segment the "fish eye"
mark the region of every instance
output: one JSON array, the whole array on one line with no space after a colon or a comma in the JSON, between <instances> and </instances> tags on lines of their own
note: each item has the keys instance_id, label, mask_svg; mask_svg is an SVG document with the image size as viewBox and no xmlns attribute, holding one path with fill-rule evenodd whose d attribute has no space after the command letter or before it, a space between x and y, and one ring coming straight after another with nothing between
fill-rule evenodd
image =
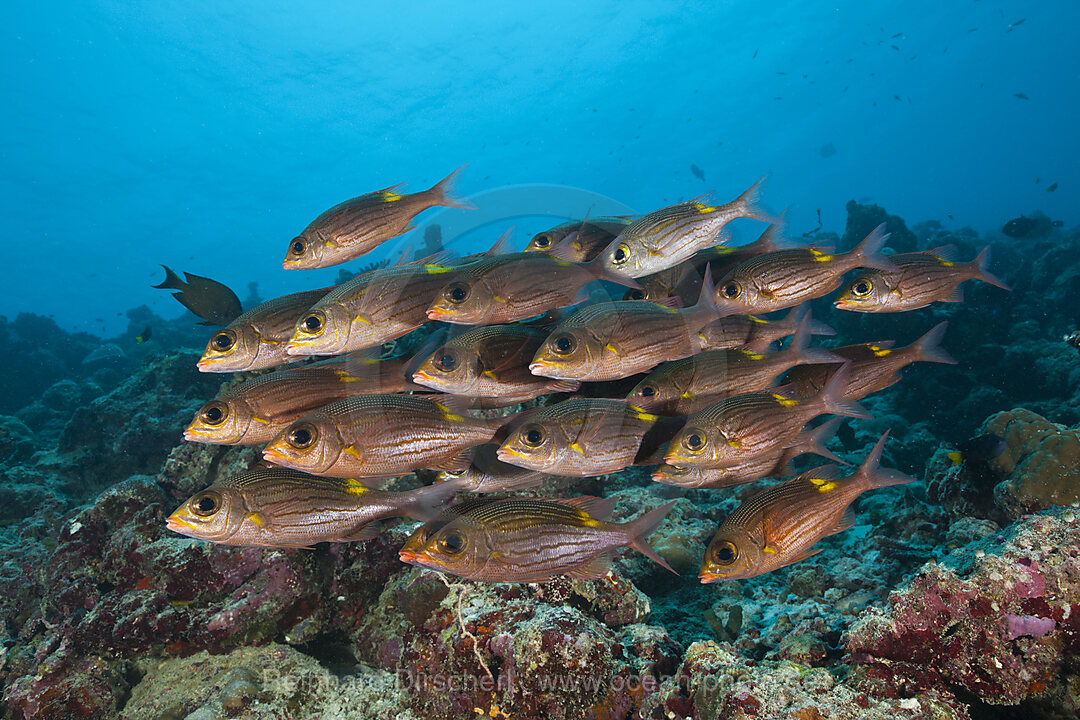
<instances>
[{"instance_id":1,"label":"fish eye","mask_svg":"<svg viewBox=\"0 0 1080 720\"><path fill-rule=\"evenodd\" d=\"M461 552L464 548L466 543L465 538L460 532L454 531L448 531L439 538L438 543L440 550L447 555L455 555Z\"/></svg>"},{"instance_id":2,"label":"fish eye","mask_svg":"<svg viewBox=\"0 0 1080 720\"><path fill-rule=\"evenodd\" d=\"M736 299L741 295L742 289L739 283L735 282L729 282L722 287L721 292L723 296L729 299Z\"/></svg>"},{"instance_id":3,"label":"fish eye","mask_svg":"<svg viewBox=\"0 0 1080 720\"><path fill-rule=\"evenodd\" d=\"M450 302L454 304L461 304L466 300L469 294L468 286L463 283L453 283L444 292L444 297Z\"/></svg>"},{"instance_id":4,"label":"fish eye","mask_svg":"<svg viewBox=\"0 0 1080 720\"><path fill-rule=\"evenodd\" d=\"M629 247L624 243L620 243L616 249L613 256L613 260L615 264L623 264L629 258L630 252Z\"/></svg>"},{"instance_id":5,"label":"fish eye","mask_svg":"<svg viewBox=\"0 0 1080 720\"><path fill-rule=\"evenodd\" d=\"M873 285L871 281L867 279L860 279L853 284L851 289L853 294L857 297L865 297L869 295L873 289Z\"/></svg>"},{"instance_id":6,"label":"fish eye","mask_svg":"<svg viewBox=\"0 0 1080 720\"><path fill-rule=\"evenodd\" d=\"M644 385L640 390L640 395L643 397L651 397L656 395L656 388L650 385Z\"/></svg>"},{"instance_id":7,"label":"fish eye","mask_svg":"<svg viewBox=\"0 0 1080 720\"><path fill-rule=\"evenodd\" d=\"M211 340L211 344L214 349L221 352L224 352L232 349L236 341L234 335L228 331L223 331L214 335Z\"/></svg>"},{"instance_id":8,"label":"fish eye","mask_svg":"<svg viewBox=\"0 0 1080 720\"><path fill-rule=\"evenodd\" d=\"M304 318L302 323L304 330L310 333L317 333L323 328L323 320L319 313L314 313Z\"/></svg>"},{"instance_id":9,"label":"fish eye","mask_svg":"<svg viewBox=\"0 0 1080 720\"><path fill-rule=\"evenodd\" d=\"M305 449L313 445L318 436L318 432L315 427L306 423L295 427L288 433L286 438L289 445L296 449Z\"/></svg>"},{"instance_id":10,"label":"fish eye","mask_svg":"<svg viewBox=\"0 0 1080 720\"><path fill-rule=\"evenodd\" d=\"M434 364L437 369L444 372L452 372L456 366L457 361L455 355L449 352L445 352L437 357Z\"/></svg>"},{"instance_id":11,"label":"fish eye","mask_svg":"<svg viewBox=\"0 0 1080 720\"><path fill-rule=\"evenodd\" d=\"M290 245L290 253L297 256L302 256L305 252L307 248L307 242L303 238L298 236L298 237L294 239Z\"/></svg>"},{"instance_id":12,"label":"fish eye","mask_svg":"<svg viewBox=\"0 0 1080 720\"><path fill-rule=\"evenodd\" d=\"M641 289L634 289L627 292L627 297L632 300L645 300L645 292Z\"/></svg>"},{"instance_id":13,"label":"fish eye","mask_svg":"<svg viewBox=\"0 0 1080 720\"><path fill-rule=\"evenodd\" d=\"M551 341L551 348L553 352L559 355L568 355L574 352L576 348L576 341L571 335L562 335Z\"/></svg>"},{"instance_id":14,"label":"fish eye","mask_svg":"<svg viewBox=\"0 0 1080 720\"><path fill-rule=\"evenodd\" d=\"M723 541L713 550L712 555L714 561L718 564L724 566L729 566L739 558L738 547L729 541Z\"/></svg>"},{"instance_id":15,"label":"fish eye","mask_svg":"<svg viewBox=\"0 0 1080 720\"><path fill-rule=\"evenodd\" d=\"M217 493L208 491L196 496L190 501L189 506L194 514L199 517L208 517L216 513L219 509L221 504L220 497Z\"/></svg>"},{"instance_id":16,"label":"fish eye","mask_svg":"<svg viewBox=\"0 0 1080 720\"><path fill-rule=\"evenodd\" d=\"M201 421L206 425L215 426L222 424L228 415L228 406L220 402L211 402L204 407L199 416Z\"/></svg>"},{"instance_id":17,"label":"fish eye","mask_svg":"<svg viewBox=\"0 0 1080 720\"><path fill-rule=\"evenodd\" d=\"M522 443L528 447L535 448L540 446L544 441L546 436L542 428L533 424L523 429L520 435Z\"/></svg>"},{"instance_id":18,"label":"fish eye","mask_svg":"<svg viewBox=\"0 0 1080 720\"><path fill-rule=\"evenodd\" d=\"M550 237L546 234L540 234L535 237L533 243L539 248L547 248L550 244Z\"/></svg>"},{"instance_id":19,"label":"fish eye","mask_svg":"<svg viewBox=\"0 0 1080 720\"><path fill-rule=\"evenodd\" d=\"M684 438L683 443L686 448L693 452L697 452L704 448L705 444L705 441L700 430L694 428L690 428Z\"/></svg>"}]
</instances>

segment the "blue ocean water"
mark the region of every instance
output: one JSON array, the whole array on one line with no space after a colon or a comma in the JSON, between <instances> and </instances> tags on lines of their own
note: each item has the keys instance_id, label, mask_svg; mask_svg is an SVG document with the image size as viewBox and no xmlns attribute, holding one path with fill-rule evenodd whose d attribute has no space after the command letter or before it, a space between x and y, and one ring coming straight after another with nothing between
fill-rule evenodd
<instances>
[{"instance_id":1,"label":"blue ocean water","mask_svg":"<svg viewBox=\"0 0 1080 720\"><path fill-rule=\"evenodd\" d=\"M445 234L454 250L486 246L508 225L514 225L519 248L546 219L536 215L565 213L528 188L570 187L567 203L599 208L576 191L643 212L709 191L726 201L767 173L766 204L786 214L795 236L816 226L818 208L826 230L843 231L845 201L869 199L908 219L991 232L1012 217L1038 210L1069 224L1077 222L1080 142L1074 128L1080 93L1075 35L1080 8L1075 2L812 2L546 3L542 9L502 3L272 3L192 1L183 3L85 2L6 3L0 10L0 95L3 99L0 194L8 267L0 315L27 311L53 316L62 327L114 336L128 325L123 311L143 303L167 318L182 311L167 294L149 288L163 277L158 263L222 280L245 298L247 283L257 282L262 297L333 283L337 269L287 273L280 268L286 242L330 204L401 181L417 191L468 162L460 191L473 197L522 185L483 217L491 225L460 239L474 220ZM421 222L454 222L455 211L431 212ZM371 258L400 253L400 244L380 249Z\"/></svg>"}]
</instances>

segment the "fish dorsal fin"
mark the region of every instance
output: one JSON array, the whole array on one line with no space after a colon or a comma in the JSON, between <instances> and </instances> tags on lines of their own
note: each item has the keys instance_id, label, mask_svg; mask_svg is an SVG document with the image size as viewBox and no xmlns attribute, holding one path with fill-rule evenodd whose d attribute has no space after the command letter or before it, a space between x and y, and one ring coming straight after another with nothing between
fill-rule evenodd
<instances>
[{"instance_id":1,"label":"fish dorsal fin","mask_svg":"<svg viewBox=\"0 0 1080 720\"><path fill-rule=\"evenodd\" d=\"M958 249L954 244L947 244L927 251L929 254L947 262L956 262Z\"/></svg>"},{"instance_id":2,"label":"fish dorsal fin","mask_svg":"<svg viewBox=\"0 0 1080 720\"><path fill-rule=\"evenodd\" d=\"M513 227L506 229L502 234L489 249L480 254L481 256L488 258L506 254L513 252L510 241L514 228Z\"/></svg>"},{"instance_id":3,"label":"fish dorsal fin","mask_svg":"<svg viewBox=\"0 0 1080 720\"><path fill-rule=\"evenodd\" d=\"M607 575L611 570L611 558L609 552L604 552L599 555L584 563L564 573L566 577L582 579L592 579L601 578Z\"/></svg>"},{"instance_id":4,"label":"fish dorsal fin","mask_svg":"<svg viewBox=\"0 0 1080 720\"><path fill-rule=\"evenodd\" d=\"M579 509L587 513L592 519L605 521L610 518L613 506L613 502L609 499L592 496L582 496L577 498L557 499L551 499L556 501Z\"/></svg>"}]
</instances>

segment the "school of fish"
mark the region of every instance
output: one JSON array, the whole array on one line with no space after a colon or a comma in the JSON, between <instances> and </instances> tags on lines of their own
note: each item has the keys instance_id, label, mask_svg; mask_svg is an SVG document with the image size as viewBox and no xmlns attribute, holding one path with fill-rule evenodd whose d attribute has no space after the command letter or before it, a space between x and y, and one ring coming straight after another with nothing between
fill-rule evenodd
<instances>
[{"instance_id":1,"label":"school of fish","mask_svg":"<svg viewBox=\"0 0 1080 720\"><path fill-rule=\"evenodd\" d=\"M615 523L610 500L588 496L558 499L517 495L554 477L591 477L649 465L654 481L688 489L720 489L789 474L792 459L807 452L835 461L776 483L751 496L721 523L700 564L700 582L754 577L819 553L818 540L853 526L852 503L865 491L912 482L912 478L879 466L888 431L858 468L845 476L826 445L844 417L869 418L859 400L898 381L903 367L915 362L954 363L941 344L947 324L942 322L906 348L880 341L825 349L810 346L814 336L836 334L807 313L804 303L842 288L834 306L858 312L895 312L962 300L961 283L977 279L1008 290L988 269L987 250L970 262L958 262L953 247L893 256L882 252L889 237L882 224L849 251L784 244L778 221L759 206L760 180L730 203L684 202L637 217L603 217L566 222L533 236L523 252L512 252L506 234L487 252L459 258L446 253L369 270L340 285L290 294L243 311L229 298L227 324L210 337L198 366L202 372L272 371L238 378L199 410L184 434L192 442L262 446L262 462L191 497L167 519L170 530L221 544L308 548L319 542L361 541L375 537L387 518L421 521L399 552L402 562L487 582L539 582L558 577L595 578L608 574L614 551L628 546L674 572L646 541L675 502ZM343 201L312 220L286 247L284 269L328 267L354 259L411 230L415 216L432 207L472 208L451 193L460 169L428 190L408 195L395 186ZM769 224L756 242L731 248L727 225L739 217ZM402 493L378 489L386 480L411 473L434 482ZM164 287L188 288L170 270Z\"/></svg>"}]
</instances>

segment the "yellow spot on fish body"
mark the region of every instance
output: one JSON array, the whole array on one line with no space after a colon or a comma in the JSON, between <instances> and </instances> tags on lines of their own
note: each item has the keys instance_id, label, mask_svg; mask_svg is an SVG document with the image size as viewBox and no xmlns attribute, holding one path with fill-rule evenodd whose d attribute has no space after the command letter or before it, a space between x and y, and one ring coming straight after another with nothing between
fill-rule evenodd
<instances>
[{"instance_id":1,"label":"yellow spot on fish body","mask_svg":"<svg viewBox=\"0 0 1080 720\"><path fill-rule=\"evenodd\" d=\"M748 350L741 350L742 354L748 359L753 360L762 360L765 355Z\"/></svg>"},{"instance_id":2,"label":"yellow spot on fish body","mask_svg":"<svg viewBox=\"0 0 1080 720\"><path fill-rule=\"evenodd\" d=\"M504 296L502 296L497 295L493 297L494 302L506 304L504 303L507 303L507 298Z\"/></svg>"},{"instance_id":3,"label":"yellow spot on fish body","mask_svg":"<svg viewBox=\"0 0 1080 720\"><path fill-rule=\"evenodd\" d=\"M399 194L387 191L382 193L383 200L387 202L394 202L400 200L403 196Z\"/></svg>"},{"instance_id":4,"label":"yellow spot on fish body","mask_svg":"<svg viewBox=\"0 0 1080 720\"><path fill-rule=\"evenodd\" d=\"M673 308L665 305L661 305L657 304L661 311L666 312L670 314L677 314L679 309Z\"/></svg>"},{"instance_id":5,"label":"yellow spot on fish body","mask_svg":"<svg viewBox=\"0 0 1080 720\"><path fill-rule=\"evenodd\" d=\"M355 382L360 380L360 378L354 376L348 372L343 370L336 370L334 371L338 378L340 382L345 383Z\"/></svg>"},{"instance_id":6,"label":"yellow spot on fish body","mask_svg":"<svg viewBox=\"0 0 1080 720\"><path fill-rule=\"evenodd\" d=\"M936 256L933 257L938 260L942 267L954 267L956 263L949 261L943 259L943 258Z\"/></svg>"},{"instance_id":7,"label":"yellow spot on fish body","mask_svg":"<svg viewBox=\"0 0 1080 720\"><path fill-rule=\"evenodd\" d=\"M574 442L569 445L569 448L584 456L585 454L584 449L580 443Z\"/></svg>"},{"instance_id":8,"label":"yellow spot on fish body","mask_svg":"<svg viewBox=\"0 0 1080 720\"><path fill-rule=\"evenodd\" d=\"M698 212L701 214L706 214L715 211L717 208L700 203L695 203L693 207Z\"/></svg>"},{"instance_id":9,"label":"yellow spot on fish body","mask_svg":"<svg viewBox=\"0 0 1080 720\"><path fill-rule=\"evenodd\" d=\"M424 269L427 274L441 274L445 273L450 272L452 268L447 267L439 265L431 264L424 265Z\"/></svg>"},{"instance_id":10,"label":"yellow spot on fish body","mask_svg":"<svg viewBox=\"0 0 1080 720\"><path fill-rule=\"evenodd\" d=\"M362 315L357 315L352 322L368 325L372 325L369 319Z\"/></svg>"},{"instance_id":11,"label":"yellow spot on fish body","mask_svg":"<svg viewBox=\"0 0 1080 720\"><path fill-rule=\"evenodd\" d=\"M614 344L608 343L604 346L603 350L611 353L616 355L620 354L618 349Z\"/></svg>"},{"instance_id":12,"label":"yellow spot on fish body","mask_svg":"<svg viewBox=\"0 0 1080 720\"><path fill-rule=\"evenodd\" d=\"M770 554L775 554L778 552L776 548L770 545L766 545L762 548L762 552Z\"/></svg>"},{"instance_id":13,"label":"yellow spot on fish body","mask_svg":"<svg viewBox=\"0 0 1080 720\"><path fill-rule=\"evenodd\" d=\"M784 407L790 407L794 406L798 404L798 400L787 398L782 395L774 393L772 396L776 401L779 404Z\"/></svg>"},{"instance_id":14,"label":"yellow spot on fish body","mask_svg":"<svg viewBox=\"0 0 1080 720\"><path fill-rule=\"evenodd\" d=\"M769 321L763 319L752 315L747 316L750 320L756 323L763 324L767 324Z\"/></svg>"},{"instance_id":15,"label":"yellow spot on fish body","mask_svg":"<svg viewBox=\"0 0 1080 720\"><path fill-rule=\"evenodd\" d=\"M690 399L693 397L693 393L688 390L681 392L680 397L683 399Z\"/></svg>"},{"instance_id":16,"label":"yellow spot on fish body","mask_svg":"<svg viewBox=\"0 0 1080 720\"><path fill-rule=\"evenodd\" d=\"M249 520L259 528L263 528L266 524L265 520L262 515L257 512L251 512L246 515L246 519Z\"/></svg>"},{"instance_id":17,"label":"yellow spot on fish body","mask_svg":"<svg viewBox=\"0 0 1080 720\"><path fill-rule=\"evenodd\" d=\"M814 249L810 249L810 252L816 262L826 262L831 260L835 257L830 254L824 253L818 250Z\"/></svg>"},{"instance_id":18,"label":"yellow spot on fish body","mask_svg":"<svg viewBox=\"0 0 1080 720\"><path fill-rule=\"evenodd\" d=\"M355 478L349 478L344 481L346 493L353 496L362 496L370 490L365 485Z\"/></svg>"},{"instance_id":19,"label":"yellow spot on fish body","mask_svg":"<svg viewBox=\"0 0 1080 720\"><path fill-rule=\"evenodd\" d=\"M659 421L659 416L646 412L642 409L631 406L631 410L635 411L635 417L646 422L655 422Z\"/></svg>"},{"instance_id":20,"label":"yellow spot on fish body","mask_svg":"<svg viewBox=\"0 0 1080 720\"><path fill-rule=\"evenodd\" d=\"M441 403L435 403L436 406L440 411L444 419L450 422L464 422L464 417L455 413L449 408Z\"/></svg>"},{"instance_id":21,"label":"yellow spot on fish body","mask_svg":"<svg viewBox=\"0 0 1080 720\"><path fill-rule=\"evenodd\" d=\"M357 459L358 460L362 461L363 459L359 451L355 447L354 445L348 445L341 451Z\"/></svg>"},{"instance_id":22,"label":"yellow spot on fish body","mask_svg":"<svg viewBox=\"0 0 1080 720\"><path fill-rule=\"evenodd\" d=\"M883 357L889 355L892 351L891 349L883 348L876 345L872 345L868 347L876 357Z\"/></svg>"},{"instance_id":23,"label":"yellow spot on fish body","mask_svg":"<svg viewBox=\"0 0 1080 720\"><path fill-rule=\"evenodd\" d=\"M256 416L252 416L252 421L258 423L266 425L270 424L270 420Z\"/></svg>"},{"instance_id":24,"label":"yellow spot on fish body","mask_svg":"<svg viewBox=\"0 0 1080 720\"><path fill-rule=\"evenodd\" d=\"M494 380L498 380L497 374L492 370L487 370L482 373L485 376L490 378Z\"/></svg>"},{"instance_id":25,"label":"yellow spot on fish body","mask_svg":"<svg viewBox=\"0 0 1080 720\"><path fill-rule=\"evenodd\" d=\"M838 487L838 483L834 481L822 478L810 478L809 482L818 487L819 492L826 493L833 491Z\"/></svg>"},{"instance_id":26,"label":"yellow spot on fish body","mask_svg":"<svg viewBox=\"0 0 1080 720\"><path fill-rule=\"evenodd\" d=\"M733 449L740 449L742 445L740 441L735 438L726 438L726 444Z\"/></svg>"}]
</instances>

